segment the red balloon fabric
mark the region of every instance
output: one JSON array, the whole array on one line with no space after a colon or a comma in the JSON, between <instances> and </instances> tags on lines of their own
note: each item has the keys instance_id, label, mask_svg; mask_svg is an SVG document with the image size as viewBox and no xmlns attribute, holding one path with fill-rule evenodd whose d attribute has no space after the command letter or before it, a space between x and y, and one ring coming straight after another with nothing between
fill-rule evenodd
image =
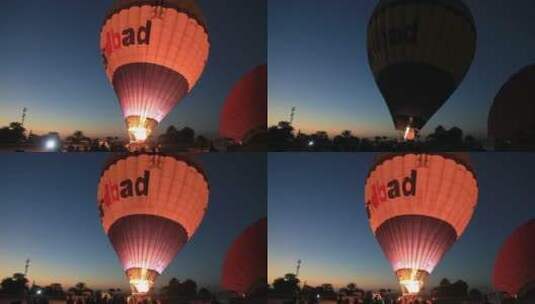
<instances>
[{"instance_id":1,"label":"red balloon fabric","mask_svg":"<svg viewBox=\"0 0 535 304\"><path fill-rule=\"evenodd\" d=\"M260 287L267 284L267 219L263 218L254 224L248 227L232 244L226 255L224 262L221 283L223 289L236 292L241 295L246 295L253 291L256 287Z\"/></svg>"},{"instance_id":2,"label":"red balloon fabric","mask_svg":"<svg viewBox=\"0 0 535 304\"><path fill-rule=\"evenodd\" d=\"M266 130L267 126L267 65L262 65L255 68L244 76L232 89L226 100L222 111L220 125L220 136L231 139L238 143L245 141L250 134L258 130Z\"/></svg>"},{"instance_id":3,"label":"red balloon fabric","mask_svg":"<svg viewBox=\"0 0 535 304\"><path fill-rule=\"evenodd\" d=\"M506 292L513 296L526 292L529 287L535 288L535 219L533 219L516 229L507 239L499 251L494 267L493 276L493 285L497 290Z\"/></svg>"}]
</instances>

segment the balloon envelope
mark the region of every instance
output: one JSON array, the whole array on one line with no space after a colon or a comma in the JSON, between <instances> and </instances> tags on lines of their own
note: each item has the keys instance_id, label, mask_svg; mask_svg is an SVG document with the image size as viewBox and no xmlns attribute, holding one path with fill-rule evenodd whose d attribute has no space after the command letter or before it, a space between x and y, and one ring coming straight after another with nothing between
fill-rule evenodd
<instances>
[{"instance_id":1,"label":"balloon envelope","mask_svg":"<svg viewBox=\"0 0 535 304\"><path fill-rule=\"evenodd\" d=\"M499 149L504 145L521 149L526 148L530 149L534 146L535 128L535 89L534 85L535 81L535 65L531 65L524 68L510 78L496 96L489 115L488 124L488 135L495 143L495 147Z\"/></svg>"},{"instance_id":2,"label":"balloon envelope","mask_svg":"<svg viewBox=\"0 0 535 304\"><path fill-rule=\"evenodd\" d=\"M203 72L208 57L210 45L205 20L195 0L115 0L107 15L100 34L100 44L106 73L118 96L132 142L144 142L158 124L195 85Z\"/></svg>"},{"instance_id":3,"label":"balloon envelope","mask_svg":"<svg viewBox=\"0 0 535 304\"><path fill-rule=\"evenodd\" d=\"M156 279L171 262L179 251L192 236L203 219L207 207L209 190L206 178L200 167L185 158L156 154L127 154L111 158L101 174L97 195L102 225L119 258L134 293L146 293L153 285Z\"/></svg>"},{"instance_id":4,"label":"balloon envelope","mask_svg":"<svg viewBox=\"0 0 535 304\"><path fill-rule=\"evenodd\" d=\"M264 287L267 285L267 219L263 218L254 224L248 227L232 244L226 255L224 262L222 275L221 284L224 289L238 293L240 295L247 295L255 290L255 288Z\"/></svg>"},{"instance_id":5,"label":"balloon envelope","mask_svg":"<svg viewBox=\"0 0 535 304\"><path fill-rule=\"evenodd\" d=\"M477 35L473 18L470 11L461 0L424 0L420 1L404 0L381 0L373 13L368 26L368 53L369 63L377 84L389 108L396 128L411 135L407 128L421 129L432 116L446 101L459 85L471 65L475 52Z\"/></svg>"},{"instance_id":6,"label":"balloon envelope","mask_svg":"<svg viewBox=\"0 0 535 304\"><path fill-rule=\"evenodd\" d=\"M449 153L435 154L401 154L389 153L380 156L368 175L365 188L365 201L370 226L399 280L404 294L418 293L426 278L430 274L446 252L463 233L471 218L477 201L478 189L476 178L468 163L466 155Z\"/></svg>"},{"instance_id":7,"label":"balloon envelope","mask_svg":"<svg viewBox=\"0 0 535 304\"><path fill-rule=\"evenodd\" d=\"M220 127L220 135L224 138L228 138L237 143L243 142L254 135L259 132L265 132L267 128L267 65L262 65L255 68L240 79L232 89L225 102L221 116Z\"/></svg>"},{"instance_id":8,"label":"balloon envelope","mask_svg":"<svg viewBox=\"0 0 535 304\"><path fill-rule=\"evenodd\" d=\"M496 289L507 293L512 296L518 296L522 297L530 293L535 301L535 218L517 228L506 240L499 251L495 263L493 273L493 284Z\"/></svg>"}]
</instances>

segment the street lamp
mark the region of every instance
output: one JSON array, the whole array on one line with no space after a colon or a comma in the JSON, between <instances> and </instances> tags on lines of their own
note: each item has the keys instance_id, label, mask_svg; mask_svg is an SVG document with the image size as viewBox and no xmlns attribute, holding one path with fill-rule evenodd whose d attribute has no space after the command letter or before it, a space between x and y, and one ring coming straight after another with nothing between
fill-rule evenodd
<instances>
[{"instance_id":1,"label":"street lamp","mask_svg":"<svg viewBox=\"0 0 535 304\"><path fill-rule=\"evenodd\" d=\"M55 138L47 138L45 142L45 149L48 151L53 151L57 149L57 142Z\"/></svg>"}]
</instances>

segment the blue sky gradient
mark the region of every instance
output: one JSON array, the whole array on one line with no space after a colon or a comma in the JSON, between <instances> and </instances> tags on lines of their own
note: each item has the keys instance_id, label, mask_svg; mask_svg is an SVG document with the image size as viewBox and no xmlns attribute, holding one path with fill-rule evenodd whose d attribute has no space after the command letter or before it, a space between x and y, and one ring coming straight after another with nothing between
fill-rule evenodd
<instances>
[{"instance_id":1,"label":"blue sky gradient","mask_svg":"<svg viewBox=\"0 0 535 304\"><path fill-rule=\"evenodd\" d=\"M367 49L367 24L378 0L340 0L327 2L303 0L287 1L275 0L269 2L268 58L270 67L269 104L269 124L273 125L282 120L288 120L291 107L296 105L297 111L294 127L305 132L325 131L336 135L347 128L360 137L387 136L397 136L386 104L375 83L368 64ZM465 0L475 17L478 33L478 44L474 62L465 79L449 101L436 113L423 130L423 134L432 132L437 125L448 127L458 126L467 133L479 137L487 137L487 119L493 99L506 80L524 66L535 62L535 20L532 16L535 4L532 0L505 1L501 0Z\"/></svg>"},{"instance_id":2,"label":"blue sky gradient","mask_svg":"<svg viewBox=\"0 0 535 304\"><path fill-rule=\"evenodd\" d=\"M112 0L87 1L83 0L7 1L0 13L0 35L3 39L0 55L0 126L4 126L13 121L19 121L23 107L28 107L27 128L38 134L56 131L68 136L79 129L91 136L127 136L119 103L102 67L99 43L100 27ZM162 123L159 130L164 130L172 124L180 128L190 126L199 133L212 137L217 135L222 106L231 88L244 74L258 65L266 63L267 15L265 1L229 0L198 0L207 20L211 44L209 60L203 75L191 95L184 98Z\"/></svg>"},{"instance_id":3,"label":"blue sky gradient","mask_svg":"<svg viewBox=\"0 0 535 304\"><path fill-rule=\"evenodd\" d=\"M64 287L69 287L80 281L87 283L90 288L128 288L127 281L118 259L101 226L96 200L97 186L101 169L108 155L104 153L84 154L6 154L0 157L0 167L4 168L0 179L0 192L2 196L0 209L0 280L15 273L24 271L24 262L28 256L32 261L28 277L41 286L55 282L62 283ZM200 157L202 166L206 170L211 189L208 212L196 233L159 279L157 286L165 284L173 277L183 280L189 278L194 279L198 284L214 290L218 288L224 256L232 241L249 225L266 215L266 155L251 153L245 154L205 154Z\"/></svg>"}]
</instances>

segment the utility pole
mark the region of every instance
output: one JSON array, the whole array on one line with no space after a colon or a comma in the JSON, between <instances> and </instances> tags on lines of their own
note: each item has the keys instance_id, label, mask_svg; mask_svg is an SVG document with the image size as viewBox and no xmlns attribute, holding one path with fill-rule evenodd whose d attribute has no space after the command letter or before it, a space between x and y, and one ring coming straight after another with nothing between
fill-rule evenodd
<instances>
[{"instance_id":1,"label":"utility pole","mask_svg":"<svg viewBox=\"0 0 535 304\"><path fill-rule=\"evenodd\" d=\"M22 113L22 115L21 124L23 128L25 121L27 112L27 108L25 107L24 107Z\"/></svg>"},{"instance_id":2,"label":"utility pole","mask_svg":"<svg viewBox=\"0 0 535 304\"><path fill-rule=\"evenodd\" d=\"M300 259L297 261L296 274L295 274L297 278L299 275L300 270L302 262L302 260Z\"/></svg>"},{"instance_id":3,"label":"utility pole","mask_svg":"<svg viewBox=\"0 0 535 304\"><path fill-rule=\"evenodd\" d=\"M295 106L293 107L292 108L290 114L290 125L293 125L294 120L295 116L296 108Z\"/></svg>"},{"instance_id":4,"label":"utility pole","mask_svg":"<svg viewBox=\"0 0 535 304\"><path fill-rule=\"evenodd\" d=\"M30 265L30 260L28 257L25 264L25 267L24 276L27 277Z\"/></svg>"}]
</instances>

